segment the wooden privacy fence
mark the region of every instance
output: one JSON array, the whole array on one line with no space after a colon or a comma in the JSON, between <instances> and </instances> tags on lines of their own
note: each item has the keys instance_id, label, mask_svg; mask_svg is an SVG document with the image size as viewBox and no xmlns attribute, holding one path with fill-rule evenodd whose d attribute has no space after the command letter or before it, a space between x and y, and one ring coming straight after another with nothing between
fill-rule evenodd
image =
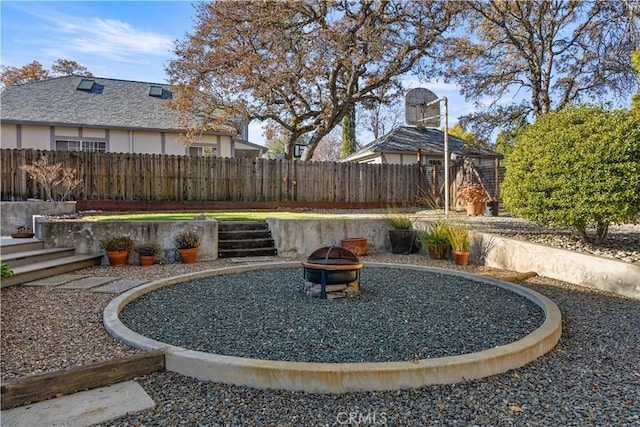
<instances>
[{"instance_id":1,"label":"wooden privacy fence","mask_svg":"<svg viewBox=\"0 0 640 427\"><path fill-rule=\"evenodd\" d=\"M22 149L1 149L0 154L1 197L3 201L18 201L30 198L44 198L43 188L19 168L23 165L30 165L44 154L48 154L49 164L59 163L75 170L82 182L71 195L71 200L175 201L287 202L344 203L372 203L389 204L415 202L418 195L418 166L412 165L371 164L237 158L200 157L146 154L46 151Z\"/></svg>"}]
</instances>

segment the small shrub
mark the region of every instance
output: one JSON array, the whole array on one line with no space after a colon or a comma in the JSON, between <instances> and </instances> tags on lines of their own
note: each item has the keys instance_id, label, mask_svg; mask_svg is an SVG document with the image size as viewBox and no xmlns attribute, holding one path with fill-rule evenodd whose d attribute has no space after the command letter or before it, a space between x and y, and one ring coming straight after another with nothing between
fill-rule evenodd
<instances>
[{"instance_id":1,"label":"small shrub","mask_svg":"<svg viewBox=\"0 0 640 427\"><path fill-rule=\"evenodd\" d=\"M466 184L459 188L456 194L459 200L465 203L484 203L489 200L489 196L483 186L479 184Z\"/></svg>"},{"instance_id":2,"label":"small shrub","mask_svg":"<svg viewBox=\"0 0 640 427\"><path fill-rule=\"evenodd\" d=\"M0 262L0 272L1 276L0 276L2 279L7 278L13 276L14 273L13 272L8 265L2 262L1 264Z\"/></svg>"},{"instance_id":3,"label":"small shrub","mask_svg":"<svg viewBox=\"0 0 640 427\"><path fill-rule=\"evenodd\" d=\"M174 237L174 243L177 249L185 249L196 248L200 246L200 235L194 231L188 230L177 233Z\"/></svg>"},{"instance_id":4,"label":"small shrub","mask_svg":"<svg viewBox=\"0 0 640 427\"><path fill-rule=\"evenodd\" d=\"M83 180L77 178L75 170L70 168L63 168L62 163L48 164L48 157L45 153L41 158L30 165L21 166L21 169L27 173L29 177L41 185L45 192L47 200L51 201L56 200L54 194L59 195L57 200L64 201L69 197L71 193Z\"/></svg>"},{"instance_id":5,"label":"small shrub","mask_svg":"<svg viewBox=\"0 0 640 427\"><path fill-rule=\"evenodd\" d=\"M158 255L162 252L162 248L159 243L155 242L149 242L147 243L139 244L134 247L135 252L142 256L153 256Z\"/></svg>"},{"instance_id":6,"label":"small shrub","mask_svg":"<svg viewBox=\"0 0 640 427\"><path fill-rule=\"evenodd\" d=\"M126 236L119 236L100 240L101 247L106 251L129 251L133 248L134 242L130 237Z\"/></svg>"}]
</instances>

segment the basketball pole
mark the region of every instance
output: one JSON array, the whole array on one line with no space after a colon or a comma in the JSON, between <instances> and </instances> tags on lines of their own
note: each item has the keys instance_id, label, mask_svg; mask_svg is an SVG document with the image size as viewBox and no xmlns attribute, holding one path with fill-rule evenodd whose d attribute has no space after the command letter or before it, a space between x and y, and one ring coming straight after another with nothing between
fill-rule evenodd
<instances>
[{"instance_id":1,"label":"basketball pole","mask_svg":"<svg viewBox=\"0 0 640 427\"><path fill-rule=\"evenodd\" d=\"M428 107L437 103L443 102L444 106L444 116L445 120L444 125L444 163L445 207L445 217L448 217L449 211L449 170L448 135L448 101L447 97L440 97L424 105L424 107ZM417 121L426 121L434 118L429 116L429 118L425 118Z\"/></svg>"}]
</instances>

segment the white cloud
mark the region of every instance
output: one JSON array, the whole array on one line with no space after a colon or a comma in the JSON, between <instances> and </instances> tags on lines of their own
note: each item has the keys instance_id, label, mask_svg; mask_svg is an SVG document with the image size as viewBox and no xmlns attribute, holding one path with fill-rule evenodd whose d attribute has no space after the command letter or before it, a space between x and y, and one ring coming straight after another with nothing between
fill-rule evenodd
<instances>
[{"instance_id":1,"label":"white cloud","mask_svg":"<svg viewBox=\"0 0 640 427\"><path fill-rule=\"evenodd\" d=\"M79 21L74 19L73 22L60 23L60 37L68 43L67 49L82 53L101 54L112 60L131 62L140 62L139 55L167 56L172 47L172 39L166 35L137 29L133 27L128 23L111 19L92 18Z\"/></svg>"}]
</instances>

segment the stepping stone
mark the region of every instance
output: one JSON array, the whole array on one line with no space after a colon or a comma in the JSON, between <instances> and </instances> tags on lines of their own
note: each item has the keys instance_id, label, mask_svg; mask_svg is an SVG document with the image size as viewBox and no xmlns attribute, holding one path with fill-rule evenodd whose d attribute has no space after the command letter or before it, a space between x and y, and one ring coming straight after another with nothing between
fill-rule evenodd
<instances>
[{"instance_id":1,"label":"stepping stone","mask_svg":"<svg viewBox=\"0 0 640 427\"><path fill-rule=\"evenodd\" d=\"M102 293L113 293L115 294L123 292L148 282L149 281L138 280L134 280L122 279L115 282L102 286L97 287L90 290L91 292Z\"/></svg>"},{"instance_id":2,"label":"stepping stone","mask_svg":"<svg viewBox=\"0 0 640 427\"><path fill-rule=\"evenodd\" d=\"M22 284L22 286L56 286L88 277L89 276L83 275L62 274L58 275L39 279L33 281Z\"/></svg>"},{"instance_id":3,"label":"stepping stone","mask_svg":"<svg viewBox=\"0 0 640 427\"><path fill-rule=\"evenodd\" d=\"M58 287L58 289L88 289L96 287L119 279L115 277L85 277L85 278L68 283L64 285Z\"/></svg>"},{"instance_id":4,"label":"stepping stone","mask_svg":"<svg viewBox=\"0 0 640 427\"><path fill-rule=\"evenodd\" d=\"M76 427L84 427L107 422L128 414L151 408L155 406L154 402L140 385L133 381L128 381L109 386L81 392L37 403L2 411L2 425L6 427L14 426L49 427L55 426Z\"/></svg>"}]
</instances>

